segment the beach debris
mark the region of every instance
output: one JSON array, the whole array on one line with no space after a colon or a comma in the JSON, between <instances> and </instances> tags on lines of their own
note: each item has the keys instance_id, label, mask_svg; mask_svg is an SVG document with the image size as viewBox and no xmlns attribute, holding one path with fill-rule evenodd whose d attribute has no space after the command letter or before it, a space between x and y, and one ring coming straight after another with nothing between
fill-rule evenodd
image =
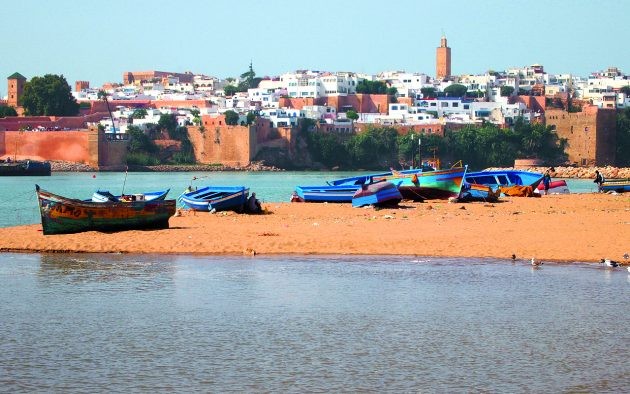
<instances>
[{"instance_id":1,"label":"beach debris","mask_svg":"<svg viewBox=\"0 0 630 394\"><path fill-rule=\"evenodd\" d=\"M516 255L513 253L511 256L512 263L513 262L517 261L516 260Z\"/></svg>"},{"instance_id":2,"label":"beach debris","mask_svg":"<svg viewBox=\"0 0 630 394\"><path fill-rule=\"evenodd\" d=\"M270 232L264 232L260 234L257 235L260 236L279 236L279 234Z\"/></svg>"},{"instance_id":3,"label":"beach debris","mask_svg":"<svg viewBox=\"0 0 630 394\"><path fill-rule=\"evenodd\" d=\"M448 200L449 203L454 203L459 202L458 198L456 197L449 197Z\"/></svg>"},{"instance_id":4,"label":"beach debris","mask_svg":"<svg viewBox=\"0 0 630 394\"><path fill-rule=\"evenodd\" d=\"M466 210L466 207L462 205L459 209L464 210Z\"/></svg>"},{"instance_id":5,"label":"beach debris","mask_svg":"<svg viewBox=\"0 0 630 394\"><path fill-rule=\"evenodd\" d=\"M255 256L256 255L256 251L254 249L250 248L246 248L243 252L244 256L245 255Z\"/></svg>"},{"instance_id":6,"label":"beach debris","mask_svg":"<svg viewBox=\"0 0 630 394\"><path fill-rule=\"evenodd\" d=\"M427 210L431 210L434 209L432 205L428 205L426 208Z\"/></svg>"},{"instance_id":7,"label":"beach debris","mask_svg":"<svg viewBox=\"0 0 630 394\"><path fill-rule=\"evenodd\" d=\"M314 222L313 225L314 226L319 226L319 223L318 222Z\"/></svg>"},{"instance_id":8,"label":"beach debris","mask_svg":"<svg viewBox=\"0 0 630 394\"><path fill-rule=\"evenodd\" d=\"M395 219L395 217L391 215L384 215L383 218L386 219Z\"/></svg>"},{"instance_id":9,"label":"beach debris","mask_svg":"<svg viewBox=\"0 0 630 394\"><path fill-rule=\"evenodd\" d=\"M600 260L600 264L602 264L609 268L615 268L619 266L619 262L608 259L601 258L603 259Z\"/></svg>"},{"instance_id":10,"label":"beach debris","mask_svg":"<svg viewBox=\"0 0 630 394\"><path fill-rule=\"evenodd\" d=\"M494 207L494 204L485 204L482 206L487 207Z\"/></svg>"},{"instance_id":11,"label":"beach debris","mask_svg":"<svg viewBox=\"0 0 630 394\"><path fill-rule=\"evenodd\" d=\"M623 256L623 258L627 260L630 259L630 255L629 253L625 253Z\"/></svg>"},{"instance_id":12,"label":"beach debris","mask_svg":"<svg viewBox=\"0 0 630 394\"><path fill-rule=\"evenodd\" d=\"M538 267L544 264L542 261L533 257L531 259L531 265L535 267Z\"/></svg>"},{"instance_id":13,"label":"beach debris","mask_svg":"<svg viewBox=\"0 0 630 394\"><path fill-rule=\"evenodd\" d=\"M181 209L177 209L174 215L175 217L179 217L182 216Z\"/></svg>"}]
</instances>

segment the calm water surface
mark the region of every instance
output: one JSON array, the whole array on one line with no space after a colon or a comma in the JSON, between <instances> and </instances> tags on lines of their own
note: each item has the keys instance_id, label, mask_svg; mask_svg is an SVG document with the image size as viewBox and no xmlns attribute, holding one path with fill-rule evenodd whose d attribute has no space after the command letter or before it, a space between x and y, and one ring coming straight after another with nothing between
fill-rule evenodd
<instances>
[{"instance_id":1,"label":"calm water surface","mask_svg":"<svg viewBox=\"0 0 630 394\"><path fill-rule=\"evenodd\" d=\"M88 199L96 189L107 190L120 195L123 190L128 193L171 189L168 198L176 198L191 184L196 186L215 185L245 185L250 187L250 192L256 192L257 197L264 202L288 202L296 185L323 185L328 180L361 174L360 172L288 172L176 172L156 173L152 172L136 173L129 173L125 180L125 173L97 173L55 172L49 177L0 177L0 227L36 223L40 221L34 187L35 183L51 192L74 198ZM591 180L577 180L567 180L571 192L582 193L597 191L595 185Z\"/></svg>"},{"instance_id":2,"label":"calm water surface","mask_svg":"<svg viewBox=\"0 0 630 394\"><path fill-rule=\"evenodd\" d=\"M15 392L115 391L292 392L623 392L630 391L630 333L630 278L626 270L610 270L587 264L561 265L548 264L537 270L523 262L470 259L419 259L403 257L207 257L177 256L0 254L0 391Z\"/></svg>"}]
</instances>

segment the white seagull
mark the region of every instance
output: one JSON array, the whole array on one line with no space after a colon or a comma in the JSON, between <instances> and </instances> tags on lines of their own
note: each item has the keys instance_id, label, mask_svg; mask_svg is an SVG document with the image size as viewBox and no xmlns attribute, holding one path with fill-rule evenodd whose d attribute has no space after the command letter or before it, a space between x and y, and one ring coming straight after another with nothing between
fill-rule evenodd
<instances>
[{"instance_id":1,"label":"white seagull","mask_svg":"<svg viewBox=\"0 0 630 394\"><path fill-rule=\"evenodd\" d=\"M538 260L533 257L531 259L531 265L535 267L538 267L544 264L541 260Z\"/></svg>"},{"instance_id":2,"label":"white seagull","mask_svg":"<svg viewBox=\"0 0 630 394\"><path fill-rule=\"evenodd\" d=\"M608 259L601 259L599 264L603 264L607 267L611 268L615 268L619 266L619 263L615 261Z\"/></svg>"}]
</instances>

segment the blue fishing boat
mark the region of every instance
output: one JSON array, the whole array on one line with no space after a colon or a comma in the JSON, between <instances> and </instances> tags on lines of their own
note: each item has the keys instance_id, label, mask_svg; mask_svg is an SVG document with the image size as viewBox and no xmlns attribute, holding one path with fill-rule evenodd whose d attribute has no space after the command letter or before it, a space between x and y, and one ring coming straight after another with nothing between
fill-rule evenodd
<instances>
[{"instance_id":1,"label":"blue fishing boat","mask_svg":"<svg viewBox=\"0 0 630 394\"><path fill-rule=\"evenodd\" d=\"M466 173L464 178L466 183L484 185L494 188L502 186L530 186L535 190L543 179L543 174L533 172L514 170L497 170L491 171L470 172Z\"/></svg>"},{"instance_id":2,"label":"blue fishing boat","mask_svg":"<svg viewBox=\"0 0 630 394\"><path fill-rule=\"evenodd\" d=\"M601 190L604 192L614 191L618 193L626 192L630 192L630 178L626 179L616 179L606 180L602 183Z\"/></svg>"},{"instance_id":3,"label":"blue fishing boat","mask_svg":"<svg viewBox=\"0 0 630 394\"><path fill-rule=\"evenodd\" d=\"M500 187L496 187L493 191L492 187L484 185L467 183L465 182L461 190L458 200L463 202L476 201L482 201L493 202L498 201L499 197L501 193Z\"/></svg>"},{"instance_id":4,"label":"blue fishing boat","mask_svg":"<svg viewBox=\"0 0 630 394\"><path fill-rule=\"evenodd\" d=\"M361 188L361 185L337 185L333 186L327 185L325 186L297 186L295 190L296 198L292 198L292 201L309 202L320 202L343 203L351 202L355 193Z\"/></svg>"},{"instance_id":5,"label":"blue fishing boat","mask_svg":"<svg viewBox=\"0 0 630 394\"><path fill-rule=\"evenodd\" d=\"M118 195L114 195L108 191L102 190L98 190L93 193L91 200L93 202L118 202L141 201L164 200L171 189L167 189L167 190L139 193Z\"/></svg>"},{"instance_id":6,"label":"blue fishing boat","mask_svg":"<svg viewBox=\"0 0 630 394\"><path fill-rule=\"evenodd\" d=\"M206 186L199 189L187 191L180 195L178 199L183 205L191 209L201 211L223 211L227 210L242 211L247 200L249 192L249 188L242 186Z\"/></svg>"},{"instance_id":7,"label":"blue fishing boat","mask_svg":"<svg viewBox=\"0 0 630 394\"><path fill-rule=\"evenodd\" d=\"M352 207L360 207L368 205L381 206L395 206L402 200L402 196L396 184L385 181L360 186L353 196L352 201Z\"/></svg>"}]
</instances>

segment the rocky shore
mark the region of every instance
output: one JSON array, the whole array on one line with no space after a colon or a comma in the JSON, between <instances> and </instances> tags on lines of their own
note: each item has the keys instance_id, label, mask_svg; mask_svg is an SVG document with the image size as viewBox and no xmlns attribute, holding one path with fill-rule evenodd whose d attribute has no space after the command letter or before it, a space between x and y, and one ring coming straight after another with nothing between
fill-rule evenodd
<instances>
[{"instance_id":1,"label":"rocky shore","mask_svg":"<svg viewBox=\"0 0 630 394\"><path fill-rule=\"evenodd\" d=\"M554 178L588 179L594 179L596 169L607 179L619 179L630 178L630 168L627 167L621 168L609 166L603 167L552 167L556 171L552 171L551 176ZM510 168L489 168L486 170L503 170L508 169L529 171L543 173L551 167L514 167Z\"/></svg>"},{"instance_id":2,"label":"rocky shore","mask_svg":"<svg viewBox=\"0 0 630 394\"><path fill-rule=\"evenodd\" d=\"M248 166L238 167L219 165L196 164L192 165L165 165L149 166L129 165L128 167L122 166L110 169L112 171L123 171L126 169L133 172L196 172L219 171L284 171L274 166L268 166L261 162L251 162ZM103 171L97 168L81 163L76 163L56 161L51 161L51 167L53 172L88 172Z\"/></svg>"}]
</instances>

